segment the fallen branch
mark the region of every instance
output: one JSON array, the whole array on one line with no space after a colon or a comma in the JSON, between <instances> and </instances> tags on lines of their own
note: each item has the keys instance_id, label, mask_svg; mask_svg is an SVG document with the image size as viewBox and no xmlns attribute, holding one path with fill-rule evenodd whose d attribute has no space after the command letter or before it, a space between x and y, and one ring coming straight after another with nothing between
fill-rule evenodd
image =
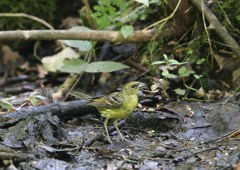
<instances>
[{"instance_id":1,"label":"fallen branch","mask_svg":"<svg viewBox=\"0 0 240 170\"><path fill-rule=\"evenodd\" d=\"M57 40L62 39L83 40L103 41L118 42L141 42L150 41L153 37L155 33L155 29L150 29L152 30L144 30L134 31L129 37L125 39L120 31L109 31L93 30L83 31L61 30L30 30L24 31L20 30L12 31L1 31L0 34L0 40Z\"/></svg>"},{"instance_id":2,"label":"fallen branch","mask_svg":"<svg viewBox=\"0 0 240 170\"><path fill-rule=\"evenodd\" d=\"M225 27L224 27L213 13L207 6L203 0L191 0L192 3L196 6L198 10L202 12L207 19L210 24L210 28L214 29L219 35L222 39L233 51L240 59L240 47L233 37L229 34Z\"/></svg>"},{"instance_id":3,"label":"fallen branch","mask_svg":"<svg viewBox=\"0 0 240 170\"><path fill-rule=\"evenodd\" d=\"M26 118L30 116L36 116L42 114L50 113L56 115L60 117L66 117L75 116L75 117L79 116L79 117L88 113L96 113L97 111L94 107L86 105L86 101L84 100L75 100L77 101L72 101L60 103L55 103L47 105L41 106L37 106L26 108L21 109L14 112L4 114L0 114L0 128L11 125Z\"/></svg>"},{"instance_id":4,"label":"fallen branch","mask_svg":"<svg viewBox=\"0 0 240 170\"><path fill-rule=\"evenodd\" d=\"M22 13L0 13L0 17L22 17L34 20L46 26L52 30L24 30L4 31L0 31L0 40L58 40L62 39L81 40L103 41L116 42L147 42L157 37L155 36L157 35L156 28L150 29L146 28L142 30L134 31L129 37L125 39L120 31L107 31L95 30L83 31L61 30L56 30L46 22L36 17ZM169 39L170 37L174 37L181 36L187 29L189 24L186 23L184 18L184 24L176 25L175 22L170 22L168 26L166 26L161 32L161 38ZM189 6L187 1L187 5L180 0L176 6L173 12L170 16L165 19L158 22L150 26L151 28L163 22L165 23L167 21L177 12L178 15L181 16L178 20L181 24L181 18L189 15L185 10L178 10L178 8L185 9L186 6ZM164 24L163 23L162 28Z\"/></svg>"}]
</instances>

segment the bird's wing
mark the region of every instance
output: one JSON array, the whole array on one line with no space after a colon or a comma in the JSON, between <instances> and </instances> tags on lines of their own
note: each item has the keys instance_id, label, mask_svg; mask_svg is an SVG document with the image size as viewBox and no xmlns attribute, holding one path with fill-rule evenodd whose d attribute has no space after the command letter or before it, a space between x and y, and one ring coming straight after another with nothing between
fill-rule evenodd
<instances>
[{"instance_id":1,"label":"bird's wing","mask_svg":"<svg viewBox=\"0 0 240 170\"><path fill-rule=\"evenodd\" d=\"M100 97L101 98L97 98L89 102L89 106L90 105L94 106L98 108L116 108L122 106L124 100L124 96L120 92L117 92L113 93L109 94L111 95Z\"/></svg>"}]
</instances>

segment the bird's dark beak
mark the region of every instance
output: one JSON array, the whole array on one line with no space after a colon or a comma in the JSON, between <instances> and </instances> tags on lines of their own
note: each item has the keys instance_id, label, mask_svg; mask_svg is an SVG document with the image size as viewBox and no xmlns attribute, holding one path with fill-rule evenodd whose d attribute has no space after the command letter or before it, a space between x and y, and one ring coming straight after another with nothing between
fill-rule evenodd
<instances>
[{"instance_id":1,"label":"bird's dark beak","mask_svg":"<svg viewBox=\"0 0 240 170\"><path fill-rule=\"evenodd\" d=\"M146 87L148 86L144 83L141 83L138 85L139 89L143 89L141 88Z\"/></svg>"},{"instance_id":2,"label":"bird's dark beak","mask_svg":"<svg viewBox=\"0 0 240 170\"><path fill-rule=\"evenodd\" d=\"M143 90L147 88L147 85L144 83L140 83L138 86L139 89L138 96L142 96L143 94Z\"/></svg>"},{"instance_id":3,"label":"bird's dark beak","mask_svg":"<svg viewBox=\"0 0 240 170\"><path fill-rule=\"evenodd\" d=\"M138 85L139 91L138 96L142 96L143 95L143 91L147 89L147 85L145 83L141 83Z\"/></svg>"}]
</instances>

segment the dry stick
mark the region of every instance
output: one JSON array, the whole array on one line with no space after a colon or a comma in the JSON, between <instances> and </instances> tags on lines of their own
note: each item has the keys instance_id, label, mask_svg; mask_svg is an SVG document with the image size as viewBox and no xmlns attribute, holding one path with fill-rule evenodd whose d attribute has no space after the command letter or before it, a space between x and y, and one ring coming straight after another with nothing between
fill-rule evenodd
<instances>
[{"instance_id":1,"label":"dry stick","mask_svg":"<svg viewBox=\"0 0 240 170\"><path fill-rule=\"evenodd\" d=\"M120 31L103 31L97 30L99 31L93 30L84 31L62 30L31 30L23 31L19 30L13 31L0 31L0 40L57 40L62 39L83 40L103 41L118 42L137 42L150 41L154 35L155 33L155 29L150 29L152 30L144 30L134 31L129 37L125 39Z\"/></svg>"},{"instance_id":2,"label":"dry stick","mask_svg":"<svg viewBox=\"0 0 240 170\"><path fill-rule=\"evenodd\" d=\"M206 5L203 0L191 0L191 1L198 9L198 10L202 12L206 17L210 24L210 28L214 29L219 35L226 44L231 48L232 48L233 52L240 58L240 46L238 44L227 31L225 27L222 25L221 24L217 18L213 13Z\"/></svg>"},{"instance_id":3,"label":"dry stick","mask_svg":"<svg viewBox=\"0 0 240 170\"><path fill-rule=\"evenodd\" d=\"M25 14L23 13L0 13L0 17L22 17L26 18L31 19L40 23L52 30L29 30L21 31L23 30L7 31L0 31L0 40L57 40L62 39L83 40L103 41L118 42L139 42L150 41L154 35L155 33L155 29L134 31L132 35L131 35L126 39L125 39L120 31L98 31L94 30L86 31L81 31L59 30L54 30L54 28L49 24L43 20L34 16ZM34 52L35 54L36 56L36 52Z\"/></svg>"}]
</instances>

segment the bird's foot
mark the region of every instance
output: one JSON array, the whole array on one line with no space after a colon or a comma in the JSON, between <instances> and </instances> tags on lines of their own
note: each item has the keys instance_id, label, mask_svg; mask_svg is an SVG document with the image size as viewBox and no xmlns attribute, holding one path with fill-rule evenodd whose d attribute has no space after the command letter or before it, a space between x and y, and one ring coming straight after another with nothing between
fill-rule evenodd
<instances>
[{"instance_id":1,"label":"bird's foot","mask_svg":"<svg viewBox=\"0 0 240 170\"><path fill-rule=\"evenodd\" d=\"M120 136L122 141L127 141L127 139L121 134L123 133L119 133Z\"/></svg>"},{"instance_id":2,"label":"bird's foot","mask_svg":"<svg viewBox=\"0 0 240 170\"><path fill-rule=\"evenodd\" d=\"M108 135L107 140L110 144L113 142Z\"/></svg>"}]
</instances>

